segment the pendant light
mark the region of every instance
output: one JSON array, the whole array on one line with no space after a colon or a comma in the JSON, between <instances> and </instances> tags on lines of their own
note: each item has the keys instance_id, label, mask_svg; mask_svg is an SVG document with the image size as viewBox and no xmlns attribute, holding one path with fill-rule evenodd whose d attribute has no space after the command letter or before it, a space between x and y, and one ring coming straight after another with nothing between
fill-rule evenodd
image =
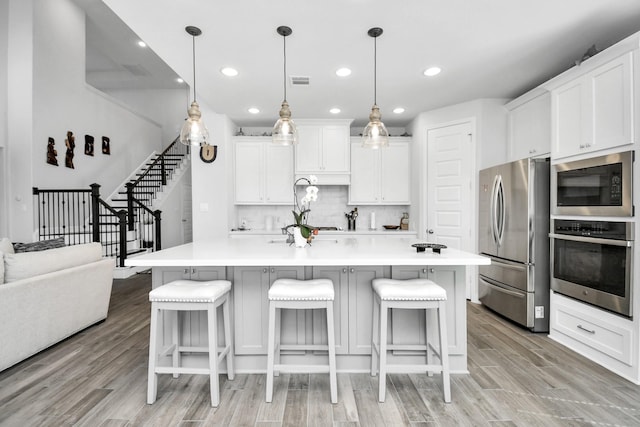
<instances>
[{"instance_id":1,"label":"pendant light","mask_svg":"<svg viewBox=\"0 0 640 427\"><path fill-rule=\"evenodd\" d=\"M284 53L283 57L284 69L283 79L284 97L279 114L280 117L274 126L272 133L272 143L280 145L292 145L297 144L298 140L297 128L291 117L291 113L286 98L286 37L292 34L292 28L285 26L279 26L277 29L277 33L283 37L283 41Z\"/></svg>"},{"instance_id":2,"label":"pendant light","mask_svg":"<svg viewBox=\"0 0 640 427\"><path fill-rule=\"evenodd\" d=\"M201 113L196 98L196 73L195 69L196 65L195 59L196 55L195 50L195 37L199 36L203 33L199 28L192 26L186 26L185 31L192 36L193 80L193 100L188 111L188 119L185 120L180 133L180 142L185 145L194 146L200 146L208 143L209 133L201 117Z\"/></svg>"},{"instance_id":3,"label":"pendant light","mask_svg":"<svg viewBox=\"0 0 640 427\"><path fill-rule=\"evenodd\" d=\"M381 115L377 103L377 39L383 32L382 28L375 27L370 29L369 29L367 34L374 39L374 103L369 118L369 122L365 128L363 133L362 146L374 149L388 146L388 139L389 135L385 126L381 121Z\"/></svg>"}]
</instances>

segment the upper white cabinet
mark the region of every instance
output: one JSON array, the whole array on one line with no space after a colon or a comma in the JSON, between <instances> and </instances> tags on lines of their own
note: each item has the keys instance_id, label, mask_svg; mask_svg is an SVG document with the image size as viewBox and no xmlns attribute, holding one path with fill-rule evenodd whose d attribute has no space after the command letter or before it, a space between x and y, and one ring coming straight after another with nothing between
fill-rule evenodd
<instances>
[{"instance_id":1,"label":"upper white cabinet","mask_svg":"<svg viewBox=\"0 0 640 427\"><path fill-rule=\"evenodd\" d=\"M350 126L351 120L297 120L297 125L299 141L295 149L295 172L296 178L316 175L321 185L331 184L340 185L348 185L350 168L349 154Z\"/></svg>"},{"instance_id":2,"label":"upper white cabinet","mask_svg":"<svg viewBox=\"0 0 640 427\"><path fill-rule=\"evenodd\" d=\"M255 137L234 137L235 165L234 171L235 179L235 204L291 204L291 198L294 172L293 167L293 149L289 146L279 146L271 143L271 138Z\"/></svg>"},{"instance_id":3,"label":"upper white cabinet","mask_svg":"<svg viewBox=\"0 0 640 427\"><path fill-rule=\"evenodd\" d=\"M549 153L551 148L551 96L548 91L541 89L536 89L512 101L506 105L508 112L509 160L513 161L531 157L538 157Z\"/></svg>"},{"instance_id":4,"label":"upper white cabinet","mask_svg":"<svg viewBox=\"0 0 640 427\"><path fill-rule=\"evenodd\" d=\"M634 143L634 99L633 52L627 52L557 87L552 90L552 158L560 158Z\"/></svg>"},{"instance_id":5,"label":"upper white cabinet","mask_svg":"<svg viewBox=\"0 0 640 427\"><path fill-rule=\"evenodd\" d=\"M390 138L389 147L378 149L362 148L361 143L361 138L353 138L351 145L351 183L349 189L349 204L363 204L410 205L410 138Z\"/></svg>"}]
</instances>

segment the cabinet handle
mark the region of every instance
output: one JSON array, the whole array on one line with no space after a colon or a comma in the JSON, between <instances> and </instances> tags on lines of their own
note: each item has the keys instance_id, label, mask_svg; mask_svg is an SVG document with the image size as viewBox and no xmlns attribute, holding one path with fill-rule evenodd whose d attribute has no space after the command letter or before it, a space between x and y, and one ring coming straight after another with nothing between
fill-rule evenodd
<instances>
[{"instance_id":1,"label":"cabinet handle","mask_svg":"<svg viewBox=\"0 0 640 427\"><path fill-rule=\"evenodd\" d=\"M192 274L196 274L197 270L194 268L192 268L191 272Z\"/></svg>"},{"instance_id":2,"label":"cabinet handle","mask_svg":"<svg viewBox=\"0 0 640 427\"><path fill-rule=\"evenodd\" d=\"M429 272L433 274L434 272L435 274L435 269L434 268L430 268L429 271Z\"/></svg>"},{"instance_id":3,"label":"cabinet handle","mask_svg":"<svg viewBox=\"0 0 640 427\"><path fill-rule=\"evenodd\" d=\"M422 271L425 275L427 273L427 269L425 268L423 268Z\"/></svg>"},{"instance_id":4,"label":"cabinet handle","mask_svg":"<svg viewBox=\"0 0 640 427\"><path fill-rule=\"evenodd\" d=\"M355 269L353 268L351 268L350 271L350 273L355 273Z\"/></svg>"},{"instance_id":5,"label":"cabinet handle","mask_svg":"<svg viewBox=\"0 0 640 427\"><path fill-rule=\"evenodd\" d=\"M584 149L585 148L585 144L580 144L579 147L580 149Z\"/></svg>"},{"instance_id":6,"label":"cabinet handle","mask_svg":"<svg viewBox=\"0 0 640 427\"><path fill-rule=\"evenodd\" d=\"M583 325L579 324L578 323L577 328L591 334L595 334L596 333L595 330L591 330L582 326Z\"/></svg>"},{"instance_id":7,"label":"cabinet handle","mask_svg":"<svg viewBox=\"0 0 640 427\"><path fill-rule=\"evenodd\" d=\"M587 147L585 148L588 148L592 146L590 145L592 144L588 143L584 145Z\"/></svg>"},{"instance_id":8,"label":"cabinet handle","mask_svg":"<svg viewBox=\"0 0 640 427\"><path fill-rule=\"evenodd\" d=\"M342 272L346 274L347 272L347 268L343 268Z\"/></svg>"},{"instance_id":9,"label":"cabinet handle","mask_svg":"<svg viewBox=\"0 0 640 427\"><path fill-rule=\"evenodd\" d=\"M271 268L270 271L270 273L275 273L275 268Z\"/></svg>"},{"instance_id":10,"label":"cabinet handle","mask_svg":"<svg viewBox=\"0 0 640 427\"><path fill-rule=\"evenodd\" d=\"M189 274L189 269L187 268L184 269L184 274L187 275L185 274Z\"/></svg>"},{"instance_id":11,"label":"cabinet handle","mask_svg":"<svg viewBox=\"0 0 640 427\"><path fill-rule=\"evenodd\" d=\"M263 273L267 273L268 272L267 268L264 268L263 271Z\"/></svg>"}]
</instances>

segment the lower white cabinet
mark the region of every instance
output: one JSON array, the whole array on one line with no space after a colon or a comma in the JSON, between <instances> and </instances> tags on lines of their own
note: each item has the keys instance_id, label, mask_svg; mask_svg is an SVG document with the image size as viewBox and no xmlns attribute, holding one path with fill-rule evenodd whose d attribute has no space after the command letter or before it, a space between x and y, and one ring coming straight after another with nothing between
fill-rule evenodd
<instances>
[{"instance_id":1,"label":"lower white cabinet","mask_svg":"<svg viewBox=\"0 0 640 427\"><path fill-rule=\"evenodd\" d=\"M633 322L627 319L552 292L550 308L550 338L559 342L621 375L630 378L628 371L633 364L634 348L637 344L633 332Z\"/></svg>"},{"instance_id":2,"label":"lower white cabinet","mask_svg":"<svg viewBox=\"0 0 640 427\"><path fill-rule=\"evenodd\" d=\"M449 352L450 356L466 354L466 298L457 296L455 292L465 292L465 268L460 266L433 266L415 267L393 266L391 270L391 278L396 279L405 279L426 278L433 281L445 289L447 293L447 302L446 311ZM394 344L425 344L425 319L424 312L420 310L406 310L394 309L391 314L392 324L391 338ZM429 322L430 333L437 333L435 322Z\"/></svg>"},{"instance_id":3,"label":"lower white cabinet","mask_svg":"<svg viewBox=\"0 0 640 427\"><path fill-rule=\"evenodd\" d=\"M239 355L256 354L267 354L268 320L268 290L272 283L278 278L304 279L304 267L272 267L256 266L254 267L233 267L233 274L234 340L235 354ZM282 338L282 344L303 343L305 338L305 312L301 310L284 310L281 320Z\"/></svg>"}]
</instances>

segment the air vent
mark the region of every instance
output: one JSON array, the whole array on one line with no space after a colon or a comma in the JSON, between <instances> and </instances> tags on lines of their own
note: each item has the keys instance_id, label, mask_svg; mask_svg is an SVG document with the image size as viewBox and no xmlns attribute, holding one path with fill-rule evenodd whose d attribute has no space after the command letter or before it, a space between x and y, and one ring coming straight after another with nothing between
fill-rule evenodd
<instances>
[{"instance_id":1,"label":"air vent","mask_svg":"<svg viewBox=\"0 0 640 427\"><path fill-rule=\"evenodd\" d=\"M290 76L291 81L291 85L294 86L300 85L307 86L310 84L310 78L307 76Z\"/></svg>"},{"instance_id":2,"label":"air vent","mask_svg":"<svg viewBox=\"0 0 640 427\"><path fill-rule=\"evenodd\" d=\"M122 64L123 67L129 71L132 75L137 76L149 76L151 75L144 67L140 65L126 64Z\"/></svg>"}]
</instances>

